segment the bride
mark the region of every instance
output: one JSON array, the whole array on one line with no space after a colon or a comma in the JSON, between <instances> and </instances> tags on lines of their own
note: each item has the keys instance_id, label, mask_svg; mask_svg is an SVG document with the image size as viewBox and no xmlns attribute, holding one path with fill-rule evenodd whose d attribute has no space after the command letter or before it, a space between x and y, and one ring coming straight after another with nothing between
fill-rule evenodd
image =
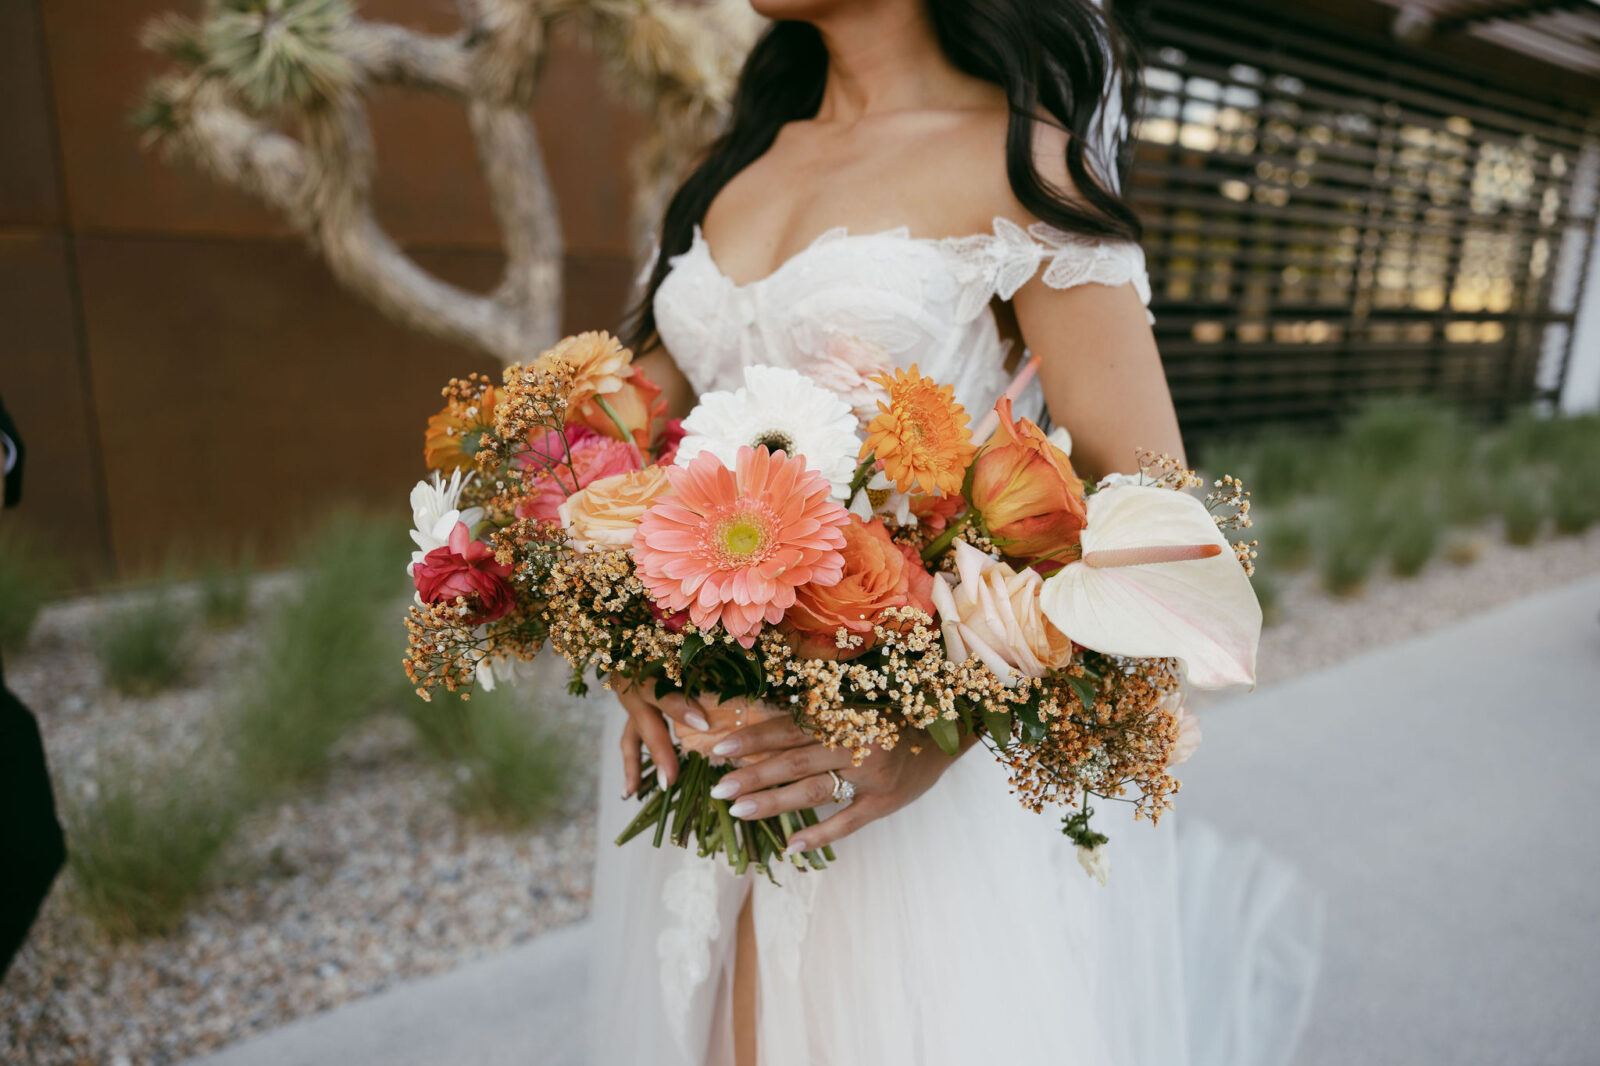
<instances>
[{"instance_id":1,"label":"bride","mask_svg":"<svg viewBox=\"0 0 1600 1066\"><path fill-rule=\"evenodd\" d=\"M720 792L746 818L820 805L825 819L802 834L805 849L833 844L839 860L823 873L780 872L777 885L676 849L609 845L633 813L643 751L673 779L672 731L728 709L624 691L610 734L622 753L603 774L591 1036L595 1064L710 1064L738 1066L964 1066L981 1063L1159 1066L1287 1062L1303 1018L1315 944L1315 913L1286 871L1195 832L1176 841L1169 818L1155 830L1118 809L1099 812L1117 850L1108 887L1086 876L1054 819L1025 812L1004 786L1004 770L980 750L947 757L931 744L874 752L858 769L781 717L734 732L717 753L757 761L726 777ZM876 359L950 382L976 422L1004 390L1025 348L1043 360L1016 413L1070 429L1075 467L1087 479L1133 470L1140 447L1182 457L1182 442L1145 308L1149 293L1135 216L1119 197L1103 115L1124 114L1137 80L1120 41L1090 0L752 0L774 23L748 57L728 127L670 203L633 345L680 415L705 391L739 387L744 366L773 363L816 373L832 359Z\"/></svg>"}]
</instances>

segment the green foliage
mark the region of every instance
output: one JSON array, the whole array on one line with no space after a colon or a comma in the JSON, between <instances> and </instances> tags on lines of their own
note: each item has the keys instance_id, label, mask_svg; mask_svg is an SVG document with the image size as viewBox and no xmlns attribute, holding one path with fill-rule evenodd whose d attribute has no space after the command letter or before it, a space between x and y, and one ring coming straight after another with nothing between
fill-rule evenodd
<instances>
[{"instance_id":1,"label":"green foliage","mask_svg":"<svg viewBox=\"0 0 1600 1066\"><path fill-rule=\"evenodd\" d=\"M1327 508L1319 526L1318 565L1323 587L1337 595L1350 595L1359 591L1381 556L1388 529L1376 499L1369 493L1363 493L1359 485L1348 482Z\"/></svg>"},{"instance_id":2,"label":"green foliage","mask_svg":"<svg viewBox=\"0 0 1600 1066\"><path fill-rule=\"evenodd\" d=\"M404 680L394 663L401 640L394 608L404 594L403 570L395 563L406 555L403 533L393 524L349 514L338 516L307 538L297 560L297 588L267 618L230 718L231 740L243 781L260 793L313 776L325 766L328 751L348 727L395 698Z\"/></svg>"},{"instance_id":3,"label":"green foliage","mask_svg":"<svg viewBox=\"0 0 1600 1066\"><path fill-rule=\"evenodd\" d=\"M123 695L148 696L172 686L181 677L189 659L188 616L173 600L170 587L164 584L147 593L138 593L132 602L111 612L100 624L95 634L95 645L105 682Z\"/></svg>"},{"instance_id":4,"label":"green foliage","mask_svg":"<svg viewBox=\"0 0 1600 1066\"><path fill-rule=\"evenodd\" d=\"M1551 511L1556 531L1564 535L1576 535L1586 531L1600 519L1600 490L1593 475L1597 467L1589 466L1585 469L1591 476L1587 481L1579 474L1566 474L1554 480L1551 489Z\"/></svg>"},{"instance_id":5,"label":"green foliage","mask_svg":"<svg viewBox=\"0 0 1600 1066\"><path fill-rule=\"evenodd\" d=\"M14 527L0 523L0 652L17 649L25 642L42 607L64 584L60 568L53 558L39 546L33 538L24 535Z\"/></svg>"},{"instance_id":6,"label":"green foliage","mask_svg":"<svg viewBox=\"0 0 1600 1066\"><path fill-rule=\"evenodd\" d=\"M1314 552L1314 529L1307 513L1302 508L1294 513L1272 514L1258 524L1262 527L1259 537L1262 543L1262 554L1274 568L1285 572L1302 570L1312 563Z\"/></svg>"},{"instance_id":7,"label":"green foliage","mask_svg":"<svg viewBox=\"0 0 1600 1066\"><path fill-rule=\"evenodd\" d=\"M1524 546L1535 542L1544 524L1547 495L1539 480L1524 476L1509 479L1500 486L1496 507L1504 523L1506 540L1512 544Z\"/></svg>"},{"instance_id":8,"label":"green foliage","mask_svg":"<svg viewBox=\"0 0 1600 1066\"><path fill-rule=\"evenodd\" d=\"M1579 533L1600 521L1600 493L1589 489L1600 466L1600 416L1542 417L1524 411L1501 426L1485 428L1470 424L1450 408L1416 398L1374 400L1349 418L1337 434L1319 435L1280 426L1206 447L1202 464L1209 473L1234 472L1244 479L1260 515L1261 559L1279 572L1296 568L1312 553L1325 585L1336 592L1356 591L1371 571L1375 559L1387 557L1398 574L1417 574L1442 548L1452 561L1464 563L1479 554L1480 542L1446 535L1453 528L1474 528L1492 517L1501 518L1509 542L1531 544L1550 519L1560 533Z\"/></svg>"},{"instance_id":9,"label":"green foliage","mask_svg":"<svg viewBox=\"0 0 1600 1066\"><path fill-rule=\"evenodd\" d=\"M477 693L469 700L445 698L426 703L412 699L401 704L416 728L424 751L447 767L453 784L455 806L464 814L493 828L514 829L530 826L561 809L572 788L580 757L571 736L529 705L533 694L522 689L502 687L491 693Z\"/></svg>"},{"instance_id":10,"label":"green foliage","mask_svg":"<svg viewBox=\"0 0 1600 1066\"><path fill-rule=\"evenodd\" d=\"M1417 576L1438 551L1443 523L1437 511L1424 505L1414 505L1398 513L1390 524L1389 537L1389 554L1394 571L1401 576Z\"/></svg>"},{"instance_id":11,"label":"green foliage","mask_svg":"<svg viewBox=\"0 0 1600 1066\"><path fill-rule=\"evenodd\" d=\"M247 552L231 566L216 558L210 559L201 570L198 580L201 614L207 624L215 628L233 628L243 622L249 610L253 567L252 553Z\"/></svg>"},{"instance_id":12,"label":"green foliage","mask_svg":"<svg viewBox=\"0 0 1600 1066\"><path fill-rule=\"evenodd\" d=\"M169 931L204 888L210 871L232 834L243 809L233 791L221 780L200 767L205 761L190 759L159 766L140 765L121 755L102 762L87 789L63 802L63 813L68 841L68 863L81 907L94 922L115 938Z\"/></svg>"},{"instance_id":13,"label":"green foliage","mask_svg":"<svg viewBox=\"0 0 1600 1066\"><path fill-rule=\"evenodd\" d=\"M213 0L199 36L199 47L206 59L206 69L220 75L235 94L250 108L269 114L288 108L308 108L335 100L359 79L346 35L353 15L345 0Z\"/></svg>"}]
</instances>

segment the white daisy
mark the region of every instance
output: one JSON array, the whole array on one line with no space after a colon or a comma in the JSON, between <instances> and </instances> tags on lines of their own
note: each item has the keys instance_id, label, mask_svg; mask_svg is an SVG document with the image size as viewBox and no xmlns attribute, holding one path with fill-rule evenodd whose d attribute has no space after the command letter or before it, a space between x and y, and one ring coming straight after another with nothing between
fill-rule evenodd
<instances>
[{"instance_id":1,"label":"white daisy","mask_svg":"<svg viewBox=\"0 0 1600 1066\"><path fill-rule=\"evenodd\" d=\"M830 482L835 499L843 500L857 465L860 445L856 416L847 402L793 369L755 366L744 369L745 386L737 390L706 393L682 423L685 434L676 456L676 465L686 466L704 450L732 468L741 446L764 447L803 459Z\"/></svg>"},{"instance_id":2,"label":"white daisy","mask_svg":"<svg viewBox=\"0 0 1600 1066\"><path fill-rule=\"evenodd\" d=\"M483 519L483 510L479 507L459 509L460 495L472 475L465 476L458 468L447 483L443 481L439 472L435 471L431 479L418 482L409 497L413 509L414 527L409 534L419 549L413 553L407 573L431 551L448 544L450 534L457 522L464 522L471 530Z\"/></svg>"},{"instance_id":3,"label":"white daisy","mask_svg":"<svg viewBox=\"0 0 1600 1066\"><path fill-rule=\"evenodd\" d=\"M867 482L856 494L848 506L850 512L869 522L874 516L881 516L900 526L917 526L919 522L917 516L910 509L911 498L909 494L897 492L893 484L881 470L874 470Z\"/></svg>"}]
</instances>

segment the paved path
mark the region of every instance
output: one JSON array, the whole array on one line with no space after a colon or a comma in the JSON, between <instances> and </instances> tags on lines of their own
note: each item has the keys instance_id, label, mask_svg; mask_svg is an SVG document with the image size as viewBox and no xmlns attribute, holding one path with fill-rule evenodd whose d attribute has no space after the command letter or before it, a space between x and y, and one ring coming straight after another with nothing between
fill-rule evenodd
<instances>
[{"instance_id":1,"label":"paved path","mask_svg":"<svg viewBox=\"0 0 1600 1066\"><path fill-rule=\"evenodd\" d=\"M1229 835L1252 835L1299 866L1330 897L1324 974L1299 1066L1579 1066L1600 1061L1600 834L1594 812L1600 735L1600 576L1211 709L1205 715L1206 743L1185 776L1184 811L1205 817ZM580 1066L585 928L543 938L515 951L268 1033L193 1066Z\"/></svg>"}]
</instances>

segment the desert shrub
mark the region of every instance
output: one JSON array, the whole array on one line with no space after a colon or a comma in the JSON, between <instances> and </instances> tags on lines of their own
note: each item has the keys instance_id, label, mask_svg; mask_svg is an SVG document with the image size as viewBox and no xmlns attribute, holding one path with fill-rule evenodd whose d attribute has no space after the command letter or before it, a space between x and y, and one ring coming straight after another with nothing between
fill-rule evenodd
<instances>
[{"instance_id":1,"label":"desert shrub","mask_svg":"<svg viewBox=\"0 0 1600 1066\"><path fill-rule=\"evenodd\" d=\"M94 644L105 682L124 695L147 696L172 686L182 675L189 658L188 614L175 603L169 586L163 585L151 591L138 593L130 602L109 612L95 630Z\"/></svg>"},{"instance_id":2,"label":"desert shrub","mask_svg":"<svg viewBox=\"0 0 1600 1066\"><path fill-rule=\"evenodd\" d=\"M1416 505L1397 512L1388 524L1388 541L1389 557L1395 573L1408 577L1417 575L1438 552L1443 529L1443 523L1438 511L1420 500Z\"/></svg>"},{"instance_id":3,"label":"desert shrub","mask_svg":"<svg viewBox=\"0 0 1600 1066\"><path fill-rule=\"evenodd\" d=\"M1528 545L1536 540L1545 522L1548 496L1540 479L1527 475L1507 479L1500 485L1497 500L1497 510L1503 521L1506 540L1515 545Z\"/></svg>"},{"instance_id":4,"label":"desert shrub","mask_svg":"<svg viewBox=\"0 0 1600 1066\"><path fill-rule=\"evenodd\" d=\"M528 827L560 809L573 788L579 756L573 737L533 707L534 694L526 688L501 688L492 693L475 693L469 701L445 696L426 703L414 698L404 705L421 741L424 752L441 763L452 782L454 804L462 813L488 826L510 829Z\"/></svg>"},{"instance_id":5,"label":"desert shrub","mask_svg":"<svg viewBox=\"0 0 1600 1066\"><path fill-rule=\"evenodd\" d=\"M242 623L247 616L250 603L251 584L254 570L252 554L247 551L231 564L214 557L208 560L199 572L197 583L201 616L209 626L220 629L233 628Z\"/></svg>"},{"instance_id":6,"label":"desert shrub","mask_svg":"<svg viewBox=\"0 0 1600 1066\"><path fill-rule=\"evenodd\" d=\"M253 790L264 791L314 775L324 767L329 750L347 728L393 698L405 679L397 664L403 640L397 609L406 588L401 562L406 556L404 535L394 524L354 515L340 515L307 537L296 561L297 586L269 615L247 666L230 721L232 746L243 778Z\"/></svg>"},{"instance_id":7,"label":"desert shrub","mask_svg":"<svg viewBox=\"0 0 1600 1066\"><path fill-rule=\"evenodd\" d=\"M162 765L142 765L126 756L103 759L86 788L64 800L63 814L68 842L68 866L81 908L100 927L116 938L169 931L206 886L208 876L243 812L237 796L221 777L206 769L206 760L189 759Z\"/></svg>"},{"instance_id":8,"label":"desert shrub","mask_svg":"<svg viewBox=\"0 0 1600 1066\"><path fill-rule=\"evenodd\" d=\"M1303 570L1312 562L1314 554L1314 531L1310 515L1303 508L1291 513L1274 513L1259 523L1260 527L1261 555L1274 568L1283 572Z\"/></svg>"},{"instance_id":9,"label":"desert shrub","mask_svg":"<svg viewBox=\"0 0 1600 1066\"><path fill-rule=\"evenodd\" d=\"M65 583L60 566L34 539L23 534L13 526L0 523L0 652L17 649L25 642L42 607Z\"/></svg>"}]
</instances>

